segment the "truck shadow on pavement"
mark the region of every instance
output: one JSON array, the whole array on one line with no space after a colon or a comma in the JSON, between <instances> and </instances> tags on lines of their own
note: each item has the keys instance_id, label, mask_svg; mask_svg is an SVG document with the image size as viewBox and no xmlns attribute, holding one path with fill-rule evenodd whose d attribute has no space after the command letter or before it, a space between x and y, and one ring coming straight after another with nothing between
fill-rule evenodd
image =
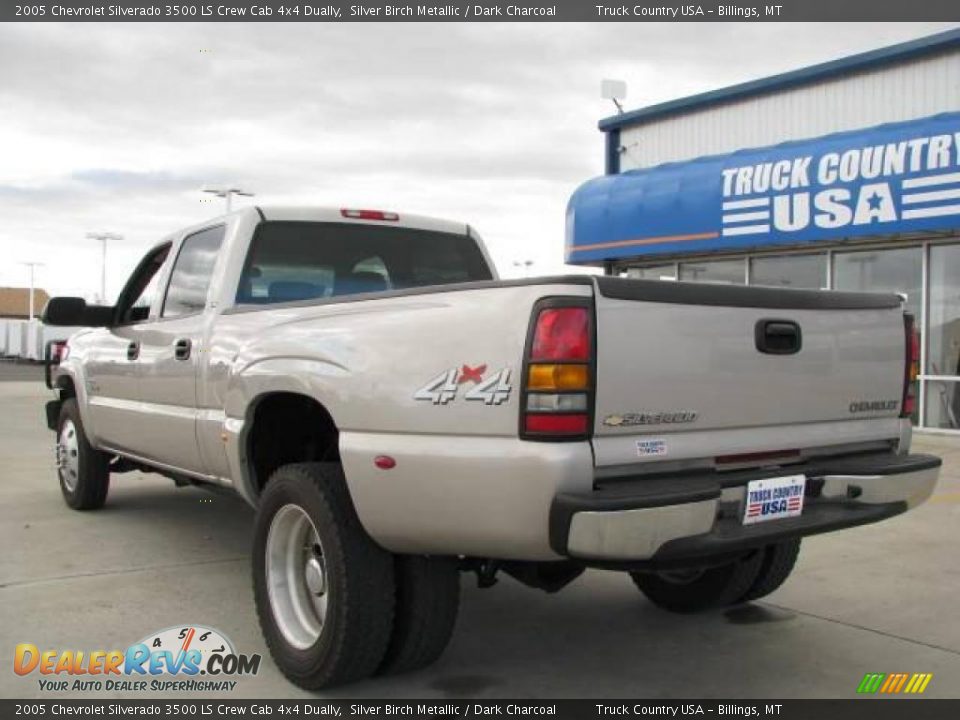
<instances>
[{"instance_id":1,"label":"truck shadow on pavement","mask_svg":"<svg viewBox=\"0 0 960 720\"><path fill-rule=\"evenodd\" d=\"M863 657L864 646L845 648L842 629L762 603L694 616L675 616L649 604L623 573L590 571L555 596L529 589L504 576L490 589L480 591L472 574L462 575L461 609L453 640L438 664L417 673L377 678L317 694L307 694L288 683L274 667L260 635L252 603L249 555L254 513L240 498L173 486L165 479L134 474L115 478L106 507L95 513L74 513L63 507L55 482L31 498L29 535L38 539L50 533L70 538L72 553L54 546L31 549L32 561L15 567L21 586L14 603L41 611L73 583L93 604L81 615L64 614L60 621L68 628L84 624L83 634L98 637L115 617L95 604L108 601L130 615L123 637L180 622L205 622L226 632L243 651L263 654L265 662L258 676L244 680L243 693L263 697L403 698L582 697L673 697L690 695L734 697L755 693L761 678L779 679L767 691L787 690L802 667L806 685L825 693L847 679L833 677L835 663ZM154 585L165 585L172 579L190 591L178 595L175 604L153 601ZM832 664L809 663L826 649L835 656Z\"/></svg>"},{"instance_id":2,"label":"truck shadow on pavement","mask_svg":"<svg viewBox=\"0 0 960 720\"><path fill-rule=\"evenodd\" d=\"M461 576L461 609L455 635L446 653L435 666L413 674L378 678L323 693L326 697L407 697L582 696L624 693L666 694L688 688L688 678L677 669L694 663L722 677L738 673L730 663L732 654L748 653L761 668L776 660L765 656L766 651L783 646L760 627L775 621L779 627L791 626L792 613L756 604L695 616L677 616L660 610L647 602L623 573L589 571L559 594L549 595L525 587L504 575L492 589L480 590L472 573ZM238 592L249 592L247 555L252 531L253 511L239 498L193 489L156 485L152 477L147 488L118 481L101 519L123 526L128 518L142 527L151 527L153 536L183 558L244 558ZM253 614L233 621L249 623L265 656Z\"/></svg>"}]
</instances>

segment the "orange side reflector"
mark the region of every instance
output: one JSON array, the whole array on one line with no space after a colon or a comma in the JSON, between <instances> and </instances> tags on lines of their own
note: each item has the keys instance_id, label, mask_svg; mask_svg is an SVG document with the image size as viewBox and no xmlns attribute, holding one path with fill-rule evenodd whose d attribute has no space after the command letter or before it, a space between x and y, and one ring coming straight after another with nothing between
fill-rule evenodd
<instances>
[{"instance_id":1,"label":"orange side reflector","mask_svg":"<svg viewBox=\"0 0 960 720\"><path fill-rule=\"evenodd\" d=\"M577 364L530 364L528 370L528 389L533 390L554 391L577 390L585 390L589 388L589 369L587 365Z\"/></svg>"}]
</instances>

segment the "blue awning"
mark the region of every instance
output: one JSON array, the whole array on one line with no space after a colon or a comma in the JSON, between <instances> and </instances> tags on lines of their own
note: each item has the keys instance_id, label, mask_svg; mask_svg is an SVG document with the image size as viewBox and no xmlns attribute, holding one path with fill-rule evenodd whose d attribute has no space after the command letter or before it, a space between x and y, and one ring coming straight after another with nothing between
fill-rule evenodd
<instances>
[{"instance_id":1,"label":"blue awning","mask_svg":"<svg viewBox=\"0 0 960 720\"><path fill-rule=\"evenodd\" d=\"M566 261L573 264L588 264L631 257L759 248L831 241L851 238L960 228L960 112L843 133L595 178L574 191L567 209Z\"/></svg>"}]
</instances>

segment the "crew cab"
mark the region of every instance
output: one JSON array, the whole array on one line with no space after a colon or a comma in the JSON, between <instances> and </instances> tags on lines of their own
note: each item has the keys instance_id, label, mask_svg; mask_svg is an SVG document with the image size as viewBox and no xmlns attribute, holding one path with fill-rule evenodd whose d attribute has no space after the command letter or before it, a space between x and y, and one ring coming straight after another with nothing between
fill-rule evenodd
<instances>
[{"instance_id":1,"label":"crew cab","mask_svg":"<svg viewBox=\"0 0 960 720\"><path fill-rule=\"evenodd\" d=\"M54 298L44 311L46 324L90 326L71 337L51 378L57 396L47 406L48 424L56 431L59 484L68 506L87 511L104 505L111 476L133 470L161 473L182 484L233 490L256 508L252 563L257 613L271 656L290 680L309 689L425 666L440 656L455 626L461 571L475 572L481 586L491 585L500 570L532 586L556 592L590 566L623 571L651 601L668 610L690 612L754 600L772 592L791 574L802 537L892 518L926 500L935 486L941 460L909 453L919 344L900 296L706 285L581 275L500 281L477 233L462 223L370 210L251 207L171 234L145 255L112 307L88 306L79 298Z\"/></svg>"}]
</instances>

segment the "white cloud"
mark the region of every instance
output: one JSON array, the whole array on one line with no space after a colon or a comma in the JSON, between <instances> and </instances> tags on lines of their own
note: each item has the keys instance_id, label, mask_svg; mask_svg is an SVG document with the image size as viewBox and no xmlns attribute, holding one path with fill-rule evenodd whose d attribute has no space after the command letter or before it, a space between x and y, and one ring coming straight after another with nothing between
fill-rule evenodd
<instances>
[{"instance_id":1,"label":"white cloud","mask_svg":"<svg viewBox=\"0 0 960 720\"><path fill-rule=\"evenodd\" d=\"M115 293L145 248L168 232L214 214L218 206L197 192L204 182L239 181L257 192L256 202L374 206L461 219L477 227L489 243L502 274L515 274L514 259L534 258L537 272L561 271L566 199L578 184L602 171L603 143L595 122L613 109L597 97L601 77L622 77L630 85L629 107L646 105L943 30L944 24L467 24L75 24L8 24L0 29L0 204L5 219L0 229L0 284L22 284L26 277L19 260L43 260L39 283L54 292L89 294L99 288L99 246L83 237L88 230L111 230L127 237L110 248L109 289Z\"/></svg>"}]
</instances>

